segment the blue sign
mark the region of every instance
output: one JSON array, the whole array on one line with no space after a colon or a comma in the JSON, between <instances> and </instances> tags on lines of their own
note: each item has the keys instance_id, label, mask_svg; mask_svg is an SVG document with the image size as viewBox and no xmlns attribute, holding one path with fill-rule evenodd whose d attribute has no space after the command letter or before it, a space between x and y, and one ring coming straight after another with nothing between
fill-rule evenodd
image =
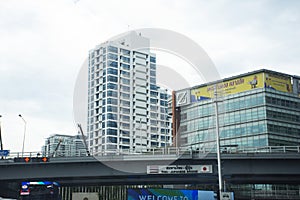
<instances>
[{"instance_id":1,"label":"blue sign","mask_svg":"<svg viewBox=\"0 0 300 200\"><path fill-rule=\"evenodd\" d=\"M128 193L127 200L215 200L215 196L213 191L209 191L191 190L186 190L166 189L141 189L135 188L137 189L128 189Z\"/></svg>"},{"instance_id":2,"label":"blue sign","mask_svg":"<svg viewBox=\"0 0 300 200\"><path fill-rule=\"evenodd\" d=\"M0 150L0 157L5 157L9 155L10 153L10 151L8 150Z\"/></svg>"}]
</instances>

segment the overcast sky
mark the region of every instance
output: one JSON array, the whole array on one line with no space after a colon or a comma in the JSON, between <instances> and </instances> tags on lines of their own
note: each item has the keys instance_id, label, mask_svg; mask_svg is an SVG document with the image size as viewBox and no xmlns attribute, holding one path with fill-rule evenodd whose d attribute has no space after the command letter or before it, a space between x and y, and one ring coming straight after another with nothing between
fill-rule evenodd
<instances>
[{"instance_id":1,"label":"overcast sky","mask_svg":"<svg viewBox=\"0 0 300 200\"><path fill-rule=\"evenodd\" d=\"M153 0L149 1L135 0L118 1L114 0L105 1L93 0L47 0L43 1L29 0L0 0L0 108L3 144L4 148L13 151L22 151L24 124L17 114L22 114L27 123L25 146L25 151L40 150L45 138L55 133L72 135L77 133L73 120L73 93L76 77L90 49L116 35L130 30L144 28L162 28L171 30L185 35L199 44L207 53L214 63L221 76L226 77L258 69L265 68L287 73L300 75L300 1L294 0L237 0L233 1L165 0Z\"/></svg>"}]
</instances>

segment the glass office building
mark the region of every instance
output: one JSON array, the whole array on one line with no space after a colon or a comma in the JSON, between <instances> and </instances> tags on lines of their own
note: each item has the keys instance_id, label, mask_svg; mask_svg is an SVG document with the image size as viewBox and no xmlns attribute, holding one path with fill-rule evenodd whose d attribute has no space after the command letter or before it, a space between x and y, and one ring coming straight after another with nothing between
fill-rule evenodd
<instances>
[{"instance_id":1,"label":"glass office building","mask_svg":"<svg viewBox=\"0 0 300 200\"><path fill-rule=\"evenodd\" d=\"M150 43L149 39L142 36L134 31L128 34L110 41L105 42L97 46L89 52L88 103L88 141L90 150L95 154L113 153L144 152L151 148L162 147L172 142L170 127L170 118L168 114L168 95L167 90L160 88L156 83L156 56L149 51Z\"/></svg>"},{"instance_id":2,"label":"glass office building","mask_svg":"<svg viewBox=\"0 0 300 200\"><path fill-rule=\"evenodd\" d=\"M178 91L174 93L176 100L173 105L176 106L176 116L174 121L176 133L179 140L180 146L190 147L194 149L209 148L214 148L216 143L216 116L218 117L218 121L220 137L220 144L224 147L240 147L238 148L273 146L291 146L300 145L300 118L299 77L285 74L263 69L218 81ZM218 105L218 110L216 113L216 102Z\"/></svg>"}]
</instances>

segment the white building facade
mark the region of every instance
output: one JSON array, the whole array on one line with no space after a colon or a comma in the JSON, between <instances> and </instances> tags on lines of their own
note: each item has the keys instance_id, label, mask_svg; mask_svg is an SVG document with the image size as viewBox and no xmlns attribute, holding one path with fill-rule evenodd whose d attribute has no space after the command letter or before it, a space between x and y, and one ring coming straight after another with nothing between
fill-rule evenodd
<instances>
[{"instance_id":1,"label":"white building facade","mask_svg":"<svg viewBox=\"0 0 300 200\"><path fill-rule=\"evenodd\" d=\"M97 46L89 52L88 103L88 144L91 152L96 153L108 153L145 152L151 148L160 147L164 147L172 142L170 127L170 118L168 114L168 94L166 90L162 89L156 85L156 56L149 51L150 40L132 31L130 34L112 41L108 41Z\"/></svg>"},{"instance_id":2,"label":"white building facade","mask_svg":"<svg viewBox=\"0 0 300 200\"><path fill-rule=\"evenodd\" d=\"M54 134L49 137L45 140L45 144L42 148L42 154L46 156L52 157L79 156L85 156L86 154L86 149L84 145L84 142L81 135L74 135L76 136L58 134Z\"/></svg>"}]
</instances>

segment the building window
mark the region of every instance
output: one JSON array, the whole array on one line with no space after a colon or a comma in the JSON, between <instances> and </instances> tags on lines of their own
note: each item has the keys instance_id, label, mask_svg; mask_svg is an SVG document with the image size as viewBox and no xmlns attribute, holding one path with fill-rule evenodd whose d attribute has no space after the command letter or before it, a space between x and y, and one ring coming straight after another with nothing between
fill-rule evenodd
<instances>
[{"instance_id":1,"label":"building window","mask_svg":"<svg viewBox=\"0 0 300 200\"><path fill-rule=\"evenodd\" d=\"M150 91L150 96L153 97L157 97L158 93L159 92Z\"/></svg>"},{"instance_id":2,"label":"building window","mask_svg":"<svg viewBox=\"0 0 300 200\"><path fill-rule=\"evenodd\" d=\"M155 63L156 63L156 58L151 56L150 57L150 62Z\"/></svg>"},{"instance_id":3,"label":"building window","mask_svg":"<svg viewBox=\"0 0 300 200\"><path fill-rule=\"evenodd\" d=\"M117 112L118 110L119 109L115 106L108 105L107 108L107 112ZM104 111L102 112L105 112L105 108L104 106Z\"/></svg>"},{"instance_id":4,"label":"building window","mask_svg":"<svg viewBox=\"0 0 300 200\"><path fill-rule=\"evenodd\" d=\"M107 114L107 119L112 120L117 120L117 115L116 114L108 113Z\"/></svg>"},{"instance_id":5,"label":"building window","mask_svg":"<svg viewBox=\"0 0 300 200\"><path fill-rule=\"evenodd\" d=\"M151 90L155 90L156 91L157 90L157 86L152 84L150 84L150 88Z\"/></svg>"},{"instance_id":6,"label":"building window","mask_svg":"<svg viewBox=\"0 0 300 200\"><path fill-rule=\"evenodd\" d=\"M167 101L160 100L160 105L163 106L167 106Z\"/></svg>"},{"instance_id":7,"label":"building window","mask_svg":"<svg viewBox=\"0 0 300 200\"><path fill-rule=\"evenodd\" d=\"M186 120L187 118L187 113L182 113L181 116L181 120Z\"/></svg>"},{"instance_id":8,"label":"building window","mask_svg":"<svg viewBox=\"0 0 300 200\"><path fill-rule=\"evenodd\" d=\"M129 92L130 91L130 87L121 85L121 90L125 92Z\"/></svg>"},{"instance_id":9,"label":"building window","mask_svg":"<svg viewBox=\"0 0 300 200\"><path fill-rule=\"evenodd\" d=\"M118 132L116 129L107 129L107 135L110 135L117 136Z\"/></svg>"},{"instance_id":10,"label":"building window","mask_svg":"<svg viewBox=\"0 0 300 200\"><path fill-rule=\"evenodd\" d=\"M126 63L130 63L130 58L129 58L122 56L121 57L121 61Z\"/></svg>"},{"instance_id":11,"label":"building window","mask_svg":"<svg viewBox=\"0 0 300 200\"><path fill-rule=\"evenodd\" d=\"M184 125L180 126L180 131L184 132L187 131L187 125Z\"/></svg>"},{"instance_id":12,"label":"building window","mask_svg":"<svg viewBox=\"0 0 300 200\"><path fill-rule=\"evenodd\" d=\"M121 100L120 102L122 107L123 106L129 107L130 105L130 101Z\"/></svg>"},{"instance_id":13,"label":"building window","mask_svg":"<svg viewBox=\"0 0 300 200\"><path fill-rule=\"evenodd\" d=\"M150 76L156 77L154 76L156 76L156 72L152 70L150 70Z\"/></svg>"},{"instance_id":14,"label":"building window","mask_svg":"<svg viewBox=\"0 0 300 200\"><path fill-rule=\"evenodd\" d=\"M108 55L108 59L116 61L118 60L118 55L117 55L110 53Z\"/></svg>"},{"instance_id":15,"label":"building window","mask_svg":"<svg viewBox=\"0 0 300 200\"><path fill-rule=\"evenodd\" d=\"M118 93L115 91L108 90L107 92L107 96L110 97L118 97Z\"/></svg>"},{"instance_id":16,"label":"building window","mask_svg":"<svg viewBox=\"0 0 300 200\"><path fill-rule=\"evenodd\" d=\"M156 99L154 99L150 98L150 103L153 104L157 104L158 100Z\"/></svg>"},{"instance_id":17,"label":"building window","mask_svg":"<svg viewBox=\"0 0 300 200\"><path fill-rule=\"evenodd\" d=\"M121 64L121 68L126 70L130 70L130 65L122 63Z\"/></svg>"},{"instance_id":18,"label":"building window","mask_svg":"<svg viewBox=\"0 0 300 200\"><path fill-rule=\"evenodd\" d=\"M118 68L118 63L114 61L108 61L108 66L116 68Z\"/></svg>"},{"instance_id":19,"label":"building window","mask_svg":"<svg viewBox=\"0 0 300 200\"><path fill-rule=\"evenodd\" d=\"M107 70L107 74L118 75L118 70L116 69L108 68Z\"/></svg>"},{"instance_id":20,"label":"building window","mask_svg":"<svg viewBox=\"0 0 300 200\"><path fill-rule=\"evenodd\" d=\"M110 128L117 128L118 126L117 127L117 122L113 121L107 121L107 127Z\"/></svg>"},{"instance_id":21,"label":"building window","mask_svg":"<svg viewBox=\"0 0 300 200\"><path fill-rule=\"evenodd\" d=\"M130 77L130 73L126 71L122 70L121 71L121 75L122 75L129 78Z\"/></svg>"},{"instance_id":22,"label":"building window","mask_svg":"<svg viewBox=\"0 0 300 200\"><path fill-rule=\"evenodd\" d=\"M122 78L121 81L122 84L129 85L130 84L130 80L128 79Z\"/></svg>"},{"instance_id":23,"label":"building window","mask_svg":"<svg viewBox=\"0 0 300 200\"><path fill-rule=\"evenodd\" d=\"M150 77L150 83L152 84L156 84L156 78Z\"/></svg>"},{"instance_id":24,"label":"building window","mask_svg":"<svg viewBox=\"0 0 300 200\"><path fill-rule=\"evenodd\" d=\"M112 83L108 83L107 85L107 89L112 89L117 90L118 88L118 86L116 84Z\"/></svg>"},{"instance_id":25,"label":"building window","mask_svg":"<svg viewBox=\"0 0 300 200\"><path fill-rule=\"evenodd\" d=\"M124 114L130 114L130 109L126 108L121 108L121 113Z\"/></svg>"},{"instance_id":26,"label":"building window","mask_svg":"<svg viewBox=\"0 0 300 200\"><path fill-rule=\"evenodd\" d=\"M114 83L118 82L118 77L112 76L108 76L108 81L112 82L116 82Z\"/></svg>"},{"instance_id":27,"label":"building window","mask_svg":"<svg viewBox=\"0 0 300 200\"><path fill-rule=\"evenodd\" d=\"M118 100L113 98L107 98L107 104L117 105L118 104Z\"/></svg>"},{"instance_id":28,"label":"building window","mask_svg":"<svg viewBox=\"0 0 300 200\"><path fill-rule=\"evenodd\" d=\"M150 69L155 70L156 70L156 65L152 63L150 63Z\"/></svg>"},{"instance_id":29,"label":"building window","mask_svg":"<svg viewBox=\"0 0 300 200\"><path fill-rule=\"evenodd\" d=\"M128 99L126 100L130 99L130 94L125 93L121 93L121 95L120 93L121 99Z\"/></svg>"},{"instance_id":30,"label":"building window","mask_svg":"<svg viewBox=\"0 0 300 200\"><path fill-rule=\"evenodd\" d=\"M113 46L108 46L108 52L118 53L118 48Z\"/></svg>"},{"instance_id":31,"label":"building window","mask_svg":"<svg viewBox=\"0 0 300 200\"><path fill-rule=\"evenodd\" d=\"M125 49L121 49L121 53L124 55L130 56L128 55L130 55L130 51Z\"/></svg>"}]
</instances>

